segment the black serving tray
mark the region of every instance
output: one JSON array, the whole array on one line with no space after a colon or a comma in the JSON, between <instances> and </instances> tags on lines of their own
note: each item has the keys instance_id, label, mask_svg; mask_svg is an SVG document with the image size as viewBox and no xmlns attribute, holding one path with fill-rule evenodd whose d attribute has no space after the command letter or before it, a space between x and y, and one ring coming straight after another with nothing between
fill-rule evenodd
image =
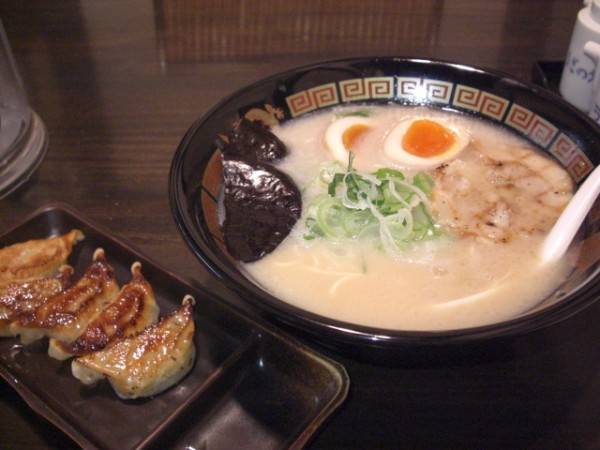
<instances>
[{"instance_id":1,"label":"black serving tray","mask_svg":"<svg viewBox=\"0 0 600 450\"><path fill-rule=\"evenodd\" d=\"M105 381L94 388L85 387L71 375L70 361L61 362L48 357L46 340L23 348L15 338L0 339L0 375L15 389L31 408L51 422L84 448L129 449L152 448L196 448L211 449L250 448L271 449L303 446L323 422L345 400L350 382L343 367L313 351L269 325L244 316L211 293L192 286L165 270L133 248L87 220L66 205L54 204L38 210L20 225L0 236L0 246L62 233L77 227L85 233L86 239L75 247L69 261L79 276L90 262L94 248L103 247L120 283L125 284L130 277L129 268L134 261L141 261L143 273L153 286L162 314L176 309L186 293L196 297L195 317L197 358L192 371L176 386L153 398L130 401L120 400ZM9 444L9 439L2 437L3 444Z\"/></svg>"}]
</instances>

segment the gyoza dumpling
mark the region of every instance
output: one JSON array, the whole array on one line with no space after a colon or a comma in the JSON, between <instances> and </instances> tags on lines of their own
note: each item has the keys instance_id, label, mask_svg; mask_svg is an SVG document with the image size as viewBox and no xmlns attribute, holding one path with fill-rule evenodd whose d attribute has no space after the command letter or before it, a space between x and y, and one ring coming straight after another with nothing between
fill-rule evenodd
<instances>
[{"instance_id":1,"label":"gyoza dumpling","mask_svg":"<svg viewBox=\"0 0 600 450\"><path fill-rule=\"evenodd\" d=\"M85 384L92 384L105 377L108 379L118 396L125 399L150 396L163 391L180 381L192 367L195 356L195 347L193 341L195 329L193 318L193 298L187 295L178 310L162 319L159 323L149 327L137 335L117 341L106 349L80 357L72 362L72 374Z\"/></svg>"},{"instance_id":2,"label":"gyoza dumpling","mask_svg":"<svg viewBox=\"0 0 600 450\"><path fill-rule=\"evenodd\" d=\"M70 357L83 355L103 349L117 339L134 335L158 320L159 308L156 302L152 288L141 272L141 263L135 261L131 267L132 278L130 282L124 286L114 299L87 327L83 333L74 341L70 343L60 341L56 339L51 339L48 352L51 357L62 360Z\"/></svg>"},{"instance_id":3,"label":"gyoza dumpling","mask_svg":"<svg viewBox=\"0 0 600 450\"><path fill-rule=\"evenodd\" d=\"M73 230L64 235L46 239L34 240L16 244L0 249L0 285L4 285L10 282L17 282L35 278L52 276L66 261L72 250L73 245L85 237L80 230Z\"/></svg>"},{"instance_id":4,"label":"gyoza dumpling","mask_svg":"<svg viewBox=\"0 0 600 450\"><path fill-rule=\"evenodd\" d=\"M0 336L13 336L10 327L11 322L24 315L33 313L37 308L54 296L65 290L71 283L71 279L73 272L73 267L66 265L60 267L58 275L54 277L44 278L40 278L27 281L9 283L0 287Z\"/></svg>"},{"instance_id":5,"label":"gyoza dumpling","mask_svg":"<svg viewBox=\"0 0 600 450\"><path fill-rule=\"evenodd\" d=\"M119 292L119 288L112 267L107 263L102 249L97 249L94 253L93 262L76 284L65 291L53 297L29 314L22 316L11 324L10 329L14 335L20 335L21 341L26 344L46 336L67 342L71 342L78 338L84 331L89 323L94 320Z\"/></svg>"}]
</instances>

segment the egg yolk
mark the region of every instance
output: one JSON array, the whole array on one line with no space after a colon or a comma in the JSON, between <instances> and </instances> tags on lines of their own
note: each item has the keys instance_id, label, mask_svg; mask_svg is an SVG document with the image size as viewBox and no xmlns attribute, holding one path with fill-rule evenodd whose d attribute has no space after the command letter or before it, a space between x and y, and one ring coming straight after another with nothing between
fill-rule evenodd
<instances>
[{"instance_id":1,"label":"egg yolk","mask_svg":"<svg viewBox=\"0 0 600 450\"><path fill-rule=\"evenodd\" d=\"M343 144L346 149L351 149L361 135L369 129L369 127L365 125L360 124L356 124L351 126L344 131L342 136L342 140Z\"/></svg>"},{"instance_id":2,"label":"egg yolk","mask_svg":"<svg viewBox=\"0 0 600 450\"><path fill-rule=\"evenodd\" d=\"M420 157L427 157L436 156L442 154L448 150L456 140L455 133L436 122L426 119L418 119L413 122L407 130L402 140L402 146L407 152Z\"/></svg>"}]
</instances>

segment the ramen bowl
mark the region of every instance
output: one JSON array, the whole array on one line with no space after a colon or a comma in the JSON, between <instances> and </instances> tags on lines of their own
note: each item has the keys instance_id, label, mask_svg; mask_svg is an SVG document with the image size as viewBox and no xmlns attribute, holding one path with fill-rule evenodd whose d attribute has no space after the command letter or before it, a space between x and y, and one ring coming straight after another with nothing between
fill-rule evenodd
<instances>
[{"instance_id":1,"label":"ramen bowl","mask_svg":"<svg viewBox=\"0 0 600 450\"><path fill-rule=\"evenodd\" d=\"M570 174L576 185L580 184L599 162L599 129L592 121L551 92L516 80L502 73L475 67L440 61L392 57L386 58L359 58L326 62L298 68L274 75L235 92L215 106L192 125L177 148L170 171L170 198L173 216L184 239L195 255L208 270L263 316L310 338L327 347L363 355L399 352L408 348L438 348L482 342L521 335L562 321L593 303L600 293L598 266L600 250L594 237L600 225L600 208L595 205L579 234L582 250L579 262L563 284L534 307L512 319L484 326L436 331L414 331L382 329L334 320L294 306L276 297L249 279L239 263L228 254L221 231L219 201L222 179L219 152L214 144L218 136L225 134L243 117L273 125L279 124L320 111L344 105L421 105L478 118L519 136L554 159Z\"/></svg>"}]
</instances>

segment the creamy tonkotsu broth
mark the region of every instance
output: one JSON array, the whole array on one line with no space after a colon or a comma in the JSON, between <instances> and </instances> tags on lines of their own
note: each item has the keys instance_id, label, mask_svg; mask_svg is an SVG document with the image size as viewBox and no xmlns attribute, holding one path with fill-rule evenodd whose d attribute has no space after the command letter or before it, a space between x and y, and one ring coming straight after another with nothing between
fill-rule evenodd
<instances>
[{"instance_id":1,"label":"creamy tonkotsu broth","mask_svg":"<svg viewBox=\"0 0 600 450\"><path fill-rule=\"evenodd\" d=\"M353 137L353 168L369 173L383 167L399 169L410 179L418 170L426 171L434 180L433 196L430 203L433 217L442 231L441 236L404 246L400 253L391 254L368 239L305 239L307 228L304 215L317 195L323 195L318 180L323 163L335 159L324 137L329 126L346 112L358 109L348 107L316 114L289 122L272 130L289 148L290 154L277 166L291 176L303 192L303 215L288 238L270 254L258 261L243 266L254 281L279 298L308 311L339 320L357 324L397 330L444 330L484 325L512 318L536 306L562 283L572 267L567 258L554 265L540 266L538 258L539 248L547 232L571 196L572 184L568 174L556 164L510 133L476 119L429 109L394 106L368 107L369 131ZM400 160L391 160L385 148L387 138L396 125L409 117L437 118L468 136L468 145L456 155L430 168L409 167Z\"/></svg>"}]
</instances>

